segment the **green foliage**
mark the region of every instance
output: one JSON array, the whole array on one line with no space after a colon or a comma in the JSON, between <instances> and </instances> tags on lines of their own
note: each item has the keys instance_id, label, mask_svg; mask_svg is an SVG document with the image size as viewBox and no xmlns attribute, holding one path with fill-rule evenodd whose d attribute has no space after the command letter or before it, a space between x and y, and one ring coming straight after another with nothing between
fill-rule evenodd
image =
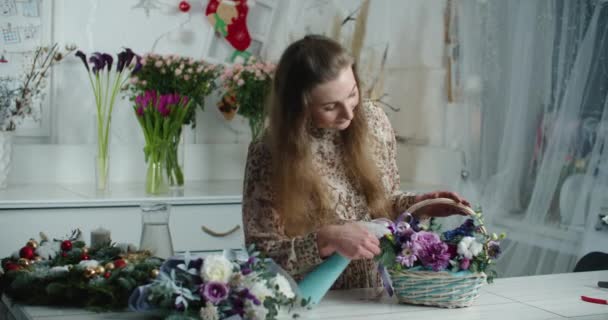
<instances>
[{"instance_id":1,"label":"green foliage","mask_svg":"<svg viewBox=\"0 0 608 320\"><path fill-rule=\"evenodd\" d=\"M133 289L150 282L152 270L159 268L162 260L148 257L145 254L129 262L126 267L107 270L102 274L87 275L86 267L79 264L82 258L84 243L80 242L73 242L73 248L64 255L58 254L54 259L37 262L17 270L8 271L0 277L0 290L15 300L27 304L83 307L98 310L124 309L127 305L128 299ZM120 258L120 249L110 245L99 248L93 249L88 253L91 260L98 261L101 267ZM4 258L3 264L16 262L10 258ZM52 267L64 267L60 271ZM109 275L106 279L105 275Z\"/></svg>"}]
</instances>

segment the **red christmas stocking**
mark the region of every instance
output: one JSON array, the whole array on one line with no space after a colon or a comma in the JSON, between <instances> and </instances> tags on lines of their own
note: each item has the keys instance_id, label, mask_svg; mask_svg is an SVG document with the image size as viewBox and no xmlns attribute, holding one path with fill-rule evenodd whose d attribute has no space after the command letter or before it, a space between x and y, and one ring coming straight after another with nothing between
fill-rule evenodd
<instances>
[{"instance_id":1,"label":"red christmas stocking","mask_svg":"<svg viewBox=\"0 0 608 320\"><path fill-rule=\"evenodd\" d=\"M218 34L222 36L237 50L243 52L251 45L251 38L246 23L248 11L246 0L209 0L206 10L206 16Z\"/></svg>"}]
</instances>

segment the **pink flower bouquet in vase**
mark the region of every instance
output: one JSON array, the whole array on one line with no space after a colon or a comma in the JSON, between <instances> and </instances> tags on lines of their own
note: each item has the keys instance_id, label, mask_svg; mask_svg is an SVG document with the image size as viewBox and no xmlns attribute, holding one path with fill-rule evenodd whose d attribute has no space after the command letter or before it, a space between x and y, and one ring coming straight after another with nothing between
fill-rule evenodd
<instances>
[{"instance_id":1,"label":"pink flower bouquet in vase","mask_svg":"<svg viewBox=\"0 0 608 320\"><path fill-rule=\"evenodd\" d=\"M388 271L392 285L388 293L394 292L401 303L418 304L449 308L453 308L470 306L479 295L478 290L485 281L491 283L496 274L491 268L501 252L499 240L504 239L504 235L488 234L484 225L481 212L476 212L449 199L440 198L426 200L416 204L408 210L412 213L424 206L435 203L440 203L453 205L469 212L467 220L454 230L440 231L441 226L432 221L428 226L422 225L407 212L388 226L390 232L381 239L382 253L377 259Z\"/></svg>"},{"instance_id":2,"label":"pink flower bouquet in vase","mask_svg":"<svg viewBox=\"0 0 608 320\"><path fill-rule=\"evenodd\" d=\"M206 97L217 87L215 81L223 66L211 64L206 61L172 54L162 55L148 53L141 58L142 68L137 74L130 78L130 89L134 98L152 90L160 95L177 94L188 99L193 105L182 118L179 129L171 135L168 148L165 155L166 159L165 163L169 186L173 189L183 189L185 179L183 168L184 148L183 131L189 124L193 129L196 124L196 106L203 110Z\"/></svg>"}]
</instances>

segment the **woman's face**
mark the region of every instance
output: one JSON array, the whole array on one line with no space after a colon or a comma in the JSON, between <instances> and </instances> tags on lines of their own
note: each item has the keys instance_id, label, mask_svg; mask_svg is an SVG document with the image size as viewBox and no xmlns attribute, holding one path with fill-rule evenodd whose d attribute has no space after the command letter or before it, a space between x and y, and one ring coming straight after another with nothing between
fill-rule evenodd
<instances>
[{"instance_id":1,"label":"woman's face","mask_svg":"<svg viewBox=\"0 0 608 320\"><path fill-rule=\"evenodd\" d=\"M350 65L341 71L337 78L317 86L311 91L311 96L312 102L310 106L311 115L314 123L318 128L344 130L349 126L354 116L354 111L359 101L359 94L355 77Z\"/></svg>"}]
</instances>

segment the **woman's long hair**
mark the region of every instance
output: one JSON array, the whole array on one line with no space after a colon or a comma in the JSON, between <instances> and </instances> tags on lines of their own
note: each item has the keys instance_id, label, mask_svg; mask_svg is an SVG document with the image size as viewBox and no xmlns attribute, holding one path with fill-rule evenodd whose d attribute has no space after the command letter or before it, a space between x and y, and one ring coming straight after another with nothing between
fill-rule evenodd
<instances>
[{"instance_id":1,"label":"woman's long hair","mask_svg":"<svg viewBox=\"0 0 608 320\"><path fill-rule=\"evenodd\" d=\"M309 108L311 102L310 93L316 86L336 79L345 68L352 66L359 90L359 83L352 57L337 42L322 36L308 36L290 45L283 54L276 69L272 95L269 105L266 138L273 164L272 182L276 195L276 204L287 233L293 236L305 233L336 218L321 176L314 170L312 160L310 126L312 121ZM382 217L388 215L389 206L378 168L372 159L368 134L369 130L359 94L358 106L354 110L354 118L348 128L340 132L345 148L344 164L355 187L364 194L372 217ZM315 207L310 207L311 200Z\"/></svg>"}]
</instances>

